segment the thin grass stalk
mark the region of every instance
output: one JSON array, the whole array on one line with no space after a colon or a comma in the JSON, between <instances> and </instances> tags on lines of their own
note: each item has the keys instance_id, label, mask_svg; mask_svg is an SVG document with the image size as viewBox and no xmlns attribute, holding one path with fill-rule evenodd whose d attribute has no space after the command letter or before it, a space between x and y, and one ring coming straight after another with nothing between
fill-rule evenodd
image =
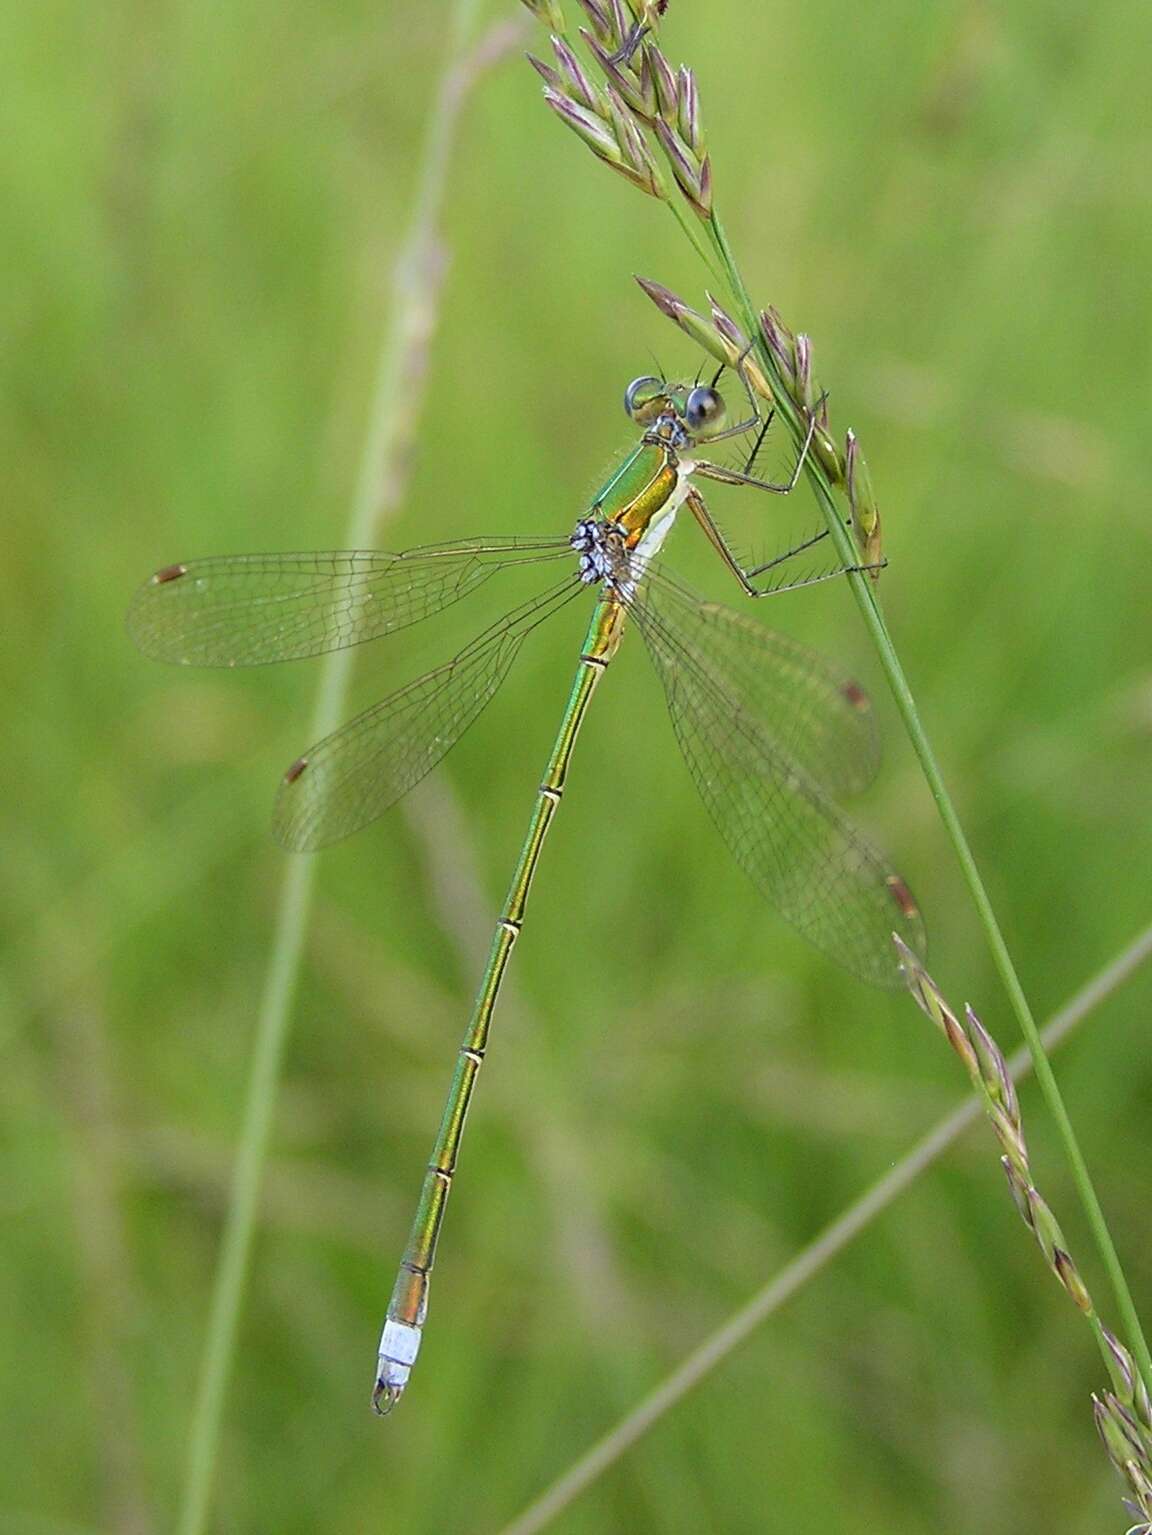
<instances>
[{"instance_id":1,"label":"thin grass stalk","mask_svg":"<svg viewBox=\"0 0 1152 1535\"><path fill-rule=\"evenodd\" d=\"M88 1403L98 1436L96 1443L102 1474L103 1517L99 1521L118 1535L150 1535L156 1528L139 1430L142 1413L130 1365L139 1320L138 1285L126 1239L123 1201L125 1170L119 1153L116 1097L105 1015L94 1002L72 998L48 1015L55 1039L61 1088L59 1102L67 1135L74 1142L70 1154L75 1258L87 1300L90 1368L93 1390ZM63 929L59 935L59 952L67 950Z\"/></svg>"},{"instance_id":2,"label":"thin grass stalk","mask_svg":"<svg viewBox=\"0 0 1152 1535\"><path fill-rule=\"evenodd\" d=\"M268 969L262 994L228 1210L193 1410L178 1530L184 1535L204 1535L218 1460L226 1396L250 1266L260 1194L293 1003L300 974L316 867L314 859L301 857L288 860L281 885ZM412 429L415 402L404 384L420 373L433 319L442 266L437 228L448 168L468 79L468 49L479 7L478 0L455 0L449 20L447 55L420 158L415 199L396 265L393 317L380 352L369 419L346 535L347 547L360 548L370 545ZM352 652L336 650L323 664L309 739L319 739L331 732L343 712L351 674Z\"/></svg>"},{"instance_id":3,"label":"thin grass stalk","mask_svg":"<svg viewBox=\"0 0 1152 1535\"><path fill-rule=\"evenodd\" d=\"M918 712L916 702L881 613L873 583L858 571L849 570L847 579L886 676L903 723L956 856L996 966L1030 1052L1039 1085L1061 1137L1077 1191L1127 1331L1146 1379L1152 1379L1152 1356L1099 1199L1053 1071L1045 1055L1040 1033L971 849ZM806 428L770 348L765 344L759 323L718 214L713 210L709 223L717 253L750 334L757 338L757 349L796 441L802 442ZM849 567L859 559L838 507L827 472L816 454L807 456L805 468L841 562Z\"/></svg>"},{"instance_id":4,"label":"thin grass stalk","mask_svg":"<svg viewBox=\"0 0 1152 1535\"><path fill-rule=\"evenodd\" d=\"M729 1319L707 1337L645 1398L522 1512L500 1530L499 1535L538 1535L746 1340L762 1324L831 1262L984 1115L981 1100L971 1096L945 1117L868 1190L833 1221ZM1150 924L1055 1013L1041 1031L1048 1048L1058 1046L1152 957L1152 928ZM1007 1062L1013 1082L1025 1080L1035 1065L1030 1053L1022 1047Z\"/></svg>"}]
</instances>

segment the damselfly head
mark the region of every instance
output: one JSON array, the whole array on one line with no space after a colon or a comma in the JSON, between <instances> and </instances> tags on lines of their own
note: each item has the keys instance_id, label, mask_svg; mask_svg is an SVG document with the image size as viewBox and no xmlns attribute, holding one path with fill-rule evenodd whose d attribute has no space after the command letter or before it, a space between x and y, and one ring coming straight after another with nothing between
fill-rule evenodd
<instances>
[{"instance_id":1,"label":"damselfly head","mask_svg":"<svg viewBox=\"0 0 1152 1535\"><path fill-rule=\"evenodd\" d=\"M624 399L625 411L633 421L640 425L649 425L669 409L671 405L667 383L656 376L642 376L632 381L626 389Z\"/></svg>"},{"instance_id":2,"label":"damselfly head","mask_svg":"<svg viewBox=\"0 0 1152 1535\"><path fill-rule=\"evenodd\" d=\"M634 422L679 448L715 435L723 429L727 410L722 397L712 385L674 385L654 376L644 376L631 381L625 393L625 410Z\"/></svg>"},{"instance_id":3,"label":"damselfly head","mask_svg":"<svg viewBox=\"0 0 1152 1535\"><path fill-rule=\"evenodd\" d=\"M693 436L698 438L710 436L723 428L726 410L725 403L716 389L710 386L695 386L688 395L683 412L685 423Z\"/></svg>"}]
</instances>

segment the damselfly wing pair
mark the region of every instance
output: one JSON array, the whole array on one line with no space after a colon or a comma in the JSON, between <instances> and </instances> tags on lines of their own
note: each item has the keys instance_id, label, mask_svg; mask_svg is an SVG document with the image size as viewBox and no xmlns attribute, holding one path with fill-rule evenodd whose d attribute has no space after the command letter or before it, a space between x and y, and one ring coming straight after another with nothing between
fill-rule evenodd
<instances>
[{"instance_id":1,"label":"damselfly wing pair","mask_svg":"<svg viewBox=\"0 0 1152 1535\"><path fill-rule=\"evenodd\" d=\"M629 385L624 405L641 434L568 536L553 539L477 538L395 554L362 551L216 557L166 566L138 591L128 617L134 640L151 657L188 666L240 666L315 656L389 634L439 613L509 567L539 566L554 578L537 598L513 607L448 661L371 707L297 759L283 775L275 810L274 833L287 849L310 852L348 836L381 815L439 762L495 695L527 636L547 618L583 597L595 601L574 680L464 1038L381 1338L373 1397L378 1411L389 1411L404 1390L420 1344L429 1280L469 1104L485 1051L502 976L523 923L539 853L564 791L572 750L590 700L629 623L639 630L663 687L673 728L692 776L729 849L763 894L800 933L860 979L883 988L900 984L891 934L923 953L924 928L906 883L836 807L837 797L863 788L874 775L879 751L870 703L862 688L811 650L724 606L699 600L655 561L680 509L686 507L748 596L761 596L832 575L781 583L774 571L789 555L748 570L739 563L694 483L705 478L786 494L797 484L805 453L786 484L753 475L756 449L740 471L705 456L719 442L768 429L756 414L730 426L716 385L675 385L647 376Z\"/></svg>"}]
</instances>

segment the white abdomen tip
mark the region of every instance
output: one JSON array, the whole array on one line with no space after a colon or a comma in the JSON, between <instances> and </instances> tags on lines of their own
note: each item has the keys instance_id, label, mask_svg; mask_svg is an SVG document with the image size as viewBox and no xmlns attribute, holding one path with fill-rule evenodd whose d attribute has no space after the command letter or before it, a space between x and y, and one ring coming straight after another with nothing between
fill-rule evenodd
<instances>
[{"instance_id":1,"label":"white abdomen tip","mask_svg":"<svg viewBox=\"0 0 1152 1535\"><path fill-rule=\"evenodd\" d=\"M386 1322L381 1335L375 1384L372 1398L373 1406L378 1414L385 1415L395 1406L405 1388L420 1345L421 1333L418 1327L389 1318Z\"/></svg>"}]
</instances>

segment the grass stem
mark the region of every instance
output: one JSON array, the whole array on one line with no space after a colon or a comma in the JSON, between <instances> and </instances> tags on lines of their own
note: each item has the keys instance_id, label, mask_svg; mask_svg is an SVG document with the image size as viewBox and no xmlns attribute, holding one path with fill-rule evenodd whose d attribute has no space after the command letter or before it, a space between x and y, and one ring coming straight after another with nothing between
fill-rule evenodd
<instances>
[{"instance_id":1,"label":"grass stem","mask_svg":"<svg viewBox=\"0 0 1152 1535\"><path fill-rule=\"evenodd\" d=\"M260 1195L293 1004L302 964L316 864L303 856L287 862L279 898L272 946L259 1013L227 1216L192 1414L179 1523L180 1535L203 1535L207 1525L220 1448L225 1402L250 1267ZM442 267L438 225L447 172L466 89L476 70L470 70L468 52L479 0L454 0L446 60L418 168L417 185L409 225L395 264L393 317L381 349L369 419L346 536L348 548L369 546L385 506L395 501L398 471L415 413L409 381L418 378L434 321ZM344 649L326 658L312 721L312 740L331 732L341 715L351 675L352 652Z\"/></svg>"},{"instance_id":2,"label":"grass stem","mask_svg":"<svg viewBox=\"0 0 1152 1535\"><path fill-rule=\"evenodd\" d=\"M979 870L920 717L914 697L883 618L873 584L864 574L850 571L847 580L875 647L904 725L958 861L994 961L1032 1057L1038 1083L1058 1129L1082 1205L1115 1296L1116 1304L1145 1379L1152 1383L1152 1359L1128 1284L1102 1209L1029 1004ZM709 224L715 248L750 335L757 338L757 350L796 439L801 442L806 429L777 370L775 359L763 341L757 317L718 214L713 213ZM841 561L850 567L859 558L825 471L814 454L807 457L805 468Z\"/></svg>"}]
</instances>

